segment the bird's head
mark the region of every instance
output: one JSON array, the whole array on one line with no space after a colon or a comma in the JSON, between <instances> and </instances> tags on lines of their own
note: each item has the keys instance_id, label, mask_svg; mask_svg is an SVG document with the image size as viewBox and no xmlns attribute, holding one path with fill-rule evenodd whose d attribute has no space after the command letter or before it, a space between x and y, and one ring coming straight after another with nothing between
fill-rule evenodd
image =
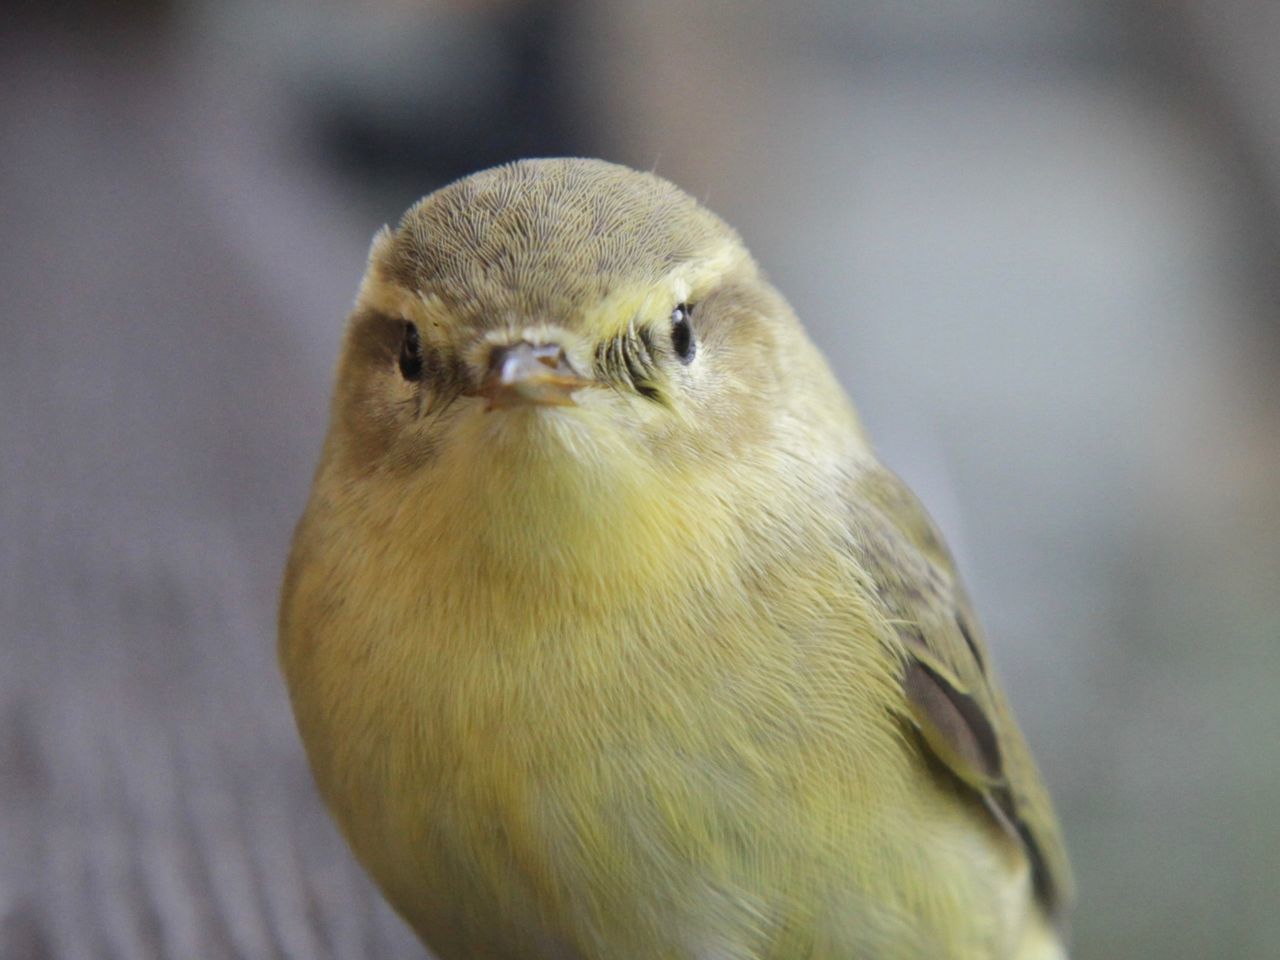
<instances>
[{"instance_id":1,"label":"bird's head","mask_svg":"<svg viewBox=\"0 0 1280 960\"><path fill-rule=\"evenodd\" d=\"M597 160L526 160L478 173L427 196L404 215L398 227L378 233L345 339L327 459L356 472L397 476L419 489L453 485L461 492L491 484L512 499L549 481L563 496L581 496L588 486L606 495L627 486L676 491L684 484L722 483L757 471L794 473L804 462L861 440L850 406L783 299L767 284L733 229L664 179Z\"/></svg>"}]
</instances>

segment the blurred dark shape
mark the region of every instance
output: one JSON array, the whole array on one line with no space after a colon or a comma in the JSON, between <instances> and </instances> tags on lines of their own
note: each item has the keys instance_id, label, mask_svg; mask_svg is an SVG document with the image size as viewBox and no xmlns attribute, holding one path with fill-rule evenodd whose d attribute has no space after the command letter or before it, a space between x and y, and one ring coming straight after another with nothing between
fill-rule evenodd
<instances>
[{"instance_id":1,"label":"blurred dark shape","mask_svg":"<svg viewBox=\"0 0 1280 960\"><path fill-rule=\"evenodd\" d=\"M481 4L452 14L470 21L462 44L442 45L432 41L441 17L422 21L420 38L409 37L399 50L406 57L416 57L424 47L439 54L434 62L419 58L419 81L408 88L323 86L306 100L323 150L348 175L391 197L424 192L475 170L524 157L589 154L591 141L576 118L573 103L576 58L566 47L568 29L575 16L576 0L520 0L506 3ZM428 71L442 82L429 83Z\"/></svg>"},{"instance_id":2,"label":"blurred dark shape","mask_svg":"<svg viewBox=\"0 0 1280 960\"><path fill-rule=\"evenodd\" d=\"M1275 55L1280 38L1280 4L1266 0L1225 0L1211 5L1195 0L1130 0L1116 11L1134 41L1133 46L1154 94L1175 99L1212 138L1223 164L1232 170L1231 183L1246 262L1242 264L1258 302L1248 317L1258 328L1246 332L1272 368L1280 370L1280 209L1280 56Z\"/></svg>"},{"instance_id":3,"label":"blurred dark shape","mask_svg":"<svg viewBox=\"0 0 1280 960\"><path fill-rule=\"evenodd\" d=\"M101 43L105 38L98 31L113 27L150 28L168 20L175 11L177 3L173 0L72 0L10 0L5 5L6 30L37 30L55 28L68 32L82 34Z\"/></svg>"}]
</instances>

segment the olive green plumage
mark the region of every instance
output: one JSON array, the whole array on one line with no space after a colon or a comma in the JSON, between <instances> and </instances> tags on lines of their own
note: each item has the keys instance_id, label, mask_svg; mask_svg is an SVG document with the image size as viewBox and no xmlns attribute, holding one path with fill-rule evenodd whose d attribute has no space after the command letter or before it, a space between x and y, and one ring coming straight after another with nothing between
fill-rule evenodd
<instances>
[{"instance_id":1,"label":"olive green plumage","mask_svg":"<svg viewBox=\"0 0 1280 960\"><path fill-rule=\"evenodd\" d=\"M484 171L429 196L377 238L344 342L328 439L286 573L280 620L280 653L297 719L320 789L354 851L396 908L441 958L743 958L1028 960L1065 956L1058 933L1073 898L1069 869L1047 794L991 673L980 630L935 530L911 494L876 462L844 393L790 311L728 227L666 181L595 160L539 160Z\"/></svg>"}]
</instances>

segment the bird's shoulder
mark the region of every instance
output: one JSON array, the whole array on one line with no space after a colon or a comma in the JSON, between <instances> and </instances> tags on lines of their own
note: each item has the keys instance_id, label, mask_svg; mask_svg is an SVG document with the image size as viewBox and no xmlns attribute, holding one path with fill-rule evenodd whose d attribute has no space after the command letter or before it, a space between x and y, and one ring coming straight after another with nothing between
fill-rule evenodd
<instances>
[{"instance_id":1,"label":"bird's shoulder","mask_svg":"<svg viewBox=\"0 0 1280 960\"><path fill-rule=\"evenodd\" d=\"M848 472L843 493L849 546L866 580L864 588L893 633L902 658L902 686L908 714L929 750L1025 845L1031 865L1037 895L1051 917L1063 920L1073 898L1073 881L1061 834L1046 788L993 672L984 637L944 541L918 499L895 474L873 462Z\"/></svg>"}]
</instances>

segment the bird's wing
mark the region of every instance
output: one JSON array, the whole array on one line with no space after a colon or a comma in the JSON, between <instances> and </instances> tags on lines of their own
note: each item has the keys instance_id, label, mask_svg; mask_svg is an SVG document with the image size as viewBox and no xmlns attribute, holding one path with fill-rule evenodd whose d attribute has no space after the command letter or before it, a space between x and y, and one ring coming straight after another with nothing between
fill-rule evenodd
<instances>
[{"instance_id":1,"label":"bird's wing","mask_svg":"<svg viewBox=\"0 0 1280 960\"><path fill-rule=\"evenodd\" d=\"M1028 851L1037 895L1051 916L1062 921L1074 896L1073 878L1051 802L1029 750L993 676L983 638L949 554L935 526L911 491L891 472L876 466L853 477L848 499L854 549L869 580L868 586L905 648L903 682L910 715L929 748L945 766L985 801L989 811L1017 833Z\"/></svg>"}]
</instances>

